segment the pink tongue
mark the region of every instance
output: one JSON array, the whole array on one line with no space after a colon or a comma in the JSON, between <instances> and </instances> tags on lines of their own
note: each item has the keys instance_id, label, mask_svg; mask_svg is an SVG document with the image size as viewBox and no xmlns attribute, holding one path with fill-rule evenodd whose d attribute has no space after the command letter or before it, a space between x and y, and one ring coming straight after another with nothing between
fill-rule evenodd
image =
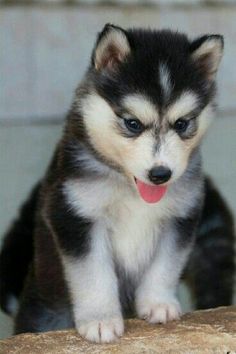
<instances>
[{"instance_id":1,"label":"pink tongue","mask_svg":"<svg viewBox=\"0 0 236 354\"><path fill-rule=\"evenodd\" d=\"M162 185L156 186L146 184L141 181L137 179L136 180L137 186L141 197L148 203L155 203L161 200L165 193L166 193L167 187L168 186L160 186Z\"/></svg>"}]
</instances>

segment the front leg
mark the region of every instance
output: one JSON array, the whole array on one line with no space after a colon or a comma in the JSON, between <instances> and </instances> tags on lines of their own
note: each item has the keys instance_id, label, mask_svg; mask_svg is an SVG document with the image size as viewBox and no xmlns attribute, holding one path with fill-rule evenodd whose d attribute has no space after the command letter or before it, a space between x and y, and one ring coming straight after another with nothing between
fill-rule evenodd
<instances>
[{"instance_id":1,"label":"front leg","mask_svg":"<svg viewBox=\"0 0 236 354\"><path fill-rule=\"evenodd\" d=\"M54 201L57 201L54 205L55 208L50 208L51 212L50 224L57 238L64 270L65 276L70 294L75 324L76 328L80 335L88 340L96 342L110 342L115 340L123 334L124 327L118 291L118 281L114 270L111 252L110 253L108 235L106 225L104 221L90 222L86 221L69 208L62 196L59 201L54 196Z\"/></svg>"},{"instance_id":2,"label":"front leg","mask_svg":"<svg viewBox=\"0 0 236 354\"><path fill-rule=\"evenodd\" d=\"M136 309L139 317L146 320L150 323L166 323L167 321L179 319L181 312L181 308L178 300L176 296L176 292L180 277L193 245L194 231L197 219L193 222L191 228L188 222L185 227L190 229L189 230L185 230L189 236L181 234L178 226L178 222L168 226L163 232L159 241L157 251L154 259L148 270L146 271L136 292ZM183 219L181 219L181 230L183 225Z\"/></svg>"},{"instance_id":3,"label":"front leg","mask_svg":"<svg viewBox=\"0 0 236 354\"><path fill-rule=\"evenodd\" d=\"M98 223L93 226L90 234L91 240L91 248L87 256L80 259L73 257L64 256L63 261L65 269L66 278L68 282L72 300L75 323L78 332L84 337L89 340L97 342L111 342L123 334L124 329L122 316L119 301L117 279L114 270L106 239L106 232L103 224Z\"/></svg>"}]
</instances>

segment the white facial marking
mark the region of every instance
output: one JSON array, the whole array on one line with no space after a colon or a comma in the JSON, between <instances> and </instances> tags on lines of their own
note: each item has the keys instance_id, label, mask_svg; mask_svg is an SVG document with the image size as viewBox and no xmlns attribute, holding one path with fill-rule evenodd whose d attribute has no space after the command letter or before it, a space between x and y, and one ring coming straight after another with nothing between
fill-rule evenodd
<instances>
[{"instance_id":1,"label":"white facial marking","mask_svg":"<svg viewBox=\"0 0 236 354\"><path fill-rule=\"evenodd\" d=\"M130 94L132 95L127 95L123 100L123 104L131 115L134 115L134 117L139 119L145 124L153 123L158 117L158 113L157 109L153 103L146 97L144 95L138 94Z\"/></svg>"},{"instance_id":2,"label":"white facial marking","mask_svg":"<svg viewBox=\"0 0 236 354\"><path fill-rule=\"evenodd\" d=\"M204 135L212 122L214 114L213 106L210 104L204 108L198 118L199 122L198 127L198 134L193 138L197 140L195 144L196 146L199 141Z\"/></svg>"},{"instance_id":3,"label":"white facial marking","mask_svg":"<svg viewBox=\"0 0 236 354\"><path fill-rule=\"evenodd\" d=\"M160 145L157 155L158 164L166 166L171 169L172 173L172 180L180 177L186 168L189 154L189 151L186 151L185 144L177 135L173 130L169 130L162 139Z\"/></svg>"},{"instance_id":4,"label":"white facial marking","mask_svg":"<svg viewBox=\"0 0 236 354\"><path fill-rule=\"evenodd\" d=\"M212 109L211 104L204 108L198 118L198 129L195 136L188 140L183 140L171 129L166 133L159 137L160 141L159 148L154 156L153 148L155 143L155 138L149 128L145 131L135 140L124 137L114 128L118 118L105 100L97 94L94 93L87 96L82 103L82 108L84 116L84 120L91 142L96 150L107 159L122 167L127 176L134 176L144 182L149 183L147 172L156 164L162 164L170 168L173 172L171 181L175 180L182 175L188 163L189 156L192 150L199 144L202 137L205 133L211 121ZM166 114L166 119L171 120L174 122L182 116L192 111L198 104L196 95L193 92L187 91L171 106ZM153 122L152 116L157 113L155 109L151 103L141 95L130 95L125 98L126 106L140 117ZM97 169L104 169L95 163Z\"/></svg>"},{"instance_id":5,"label":"white facial marking","mask_svg":"<svg viewBox=\"0 0 236 354\"><path fill-rule=\"evenodd\" d=\"M140 179L144 179L145 170L151 168L153 156L152 150L153 148L153 137L149 130L145 132L135 141L128 139L120 134L115 127L116 122L119 119L106 101L96 93L92 93L83 100L80 105L81 106L87 131L91 142L94 147L101 155L123 167L126 173L134 175ZM130 110L137 114L140 119L147 123L153 122L157 117L157 112L152 103L141 95L130 95L125 98L125 103Z\"/></svg>"},{"instance_id":6,"label":"white facial marking","mask_svg":"<svg viewBox=\"0 0 236 354\"><path fill-rule=\"evenodd\" d=\"M83 115L85 119L85 123L89 122L86 125L91 131L92 132L96 129L100 128L100 132L103 136L104 126L106 126L107 122L112 120L112 118L116 118L116 116L114 112L108 103L100 96L96 93L92 92L83 99L80 105L81 106Z\"/></svg>"},{"instance_id":7,"label":"white facial marking","mask_svg":"<svg viewBox=\"0 0 236 354\"><path fill-rule=\"evenodd\" d=\"M213 113L213 109L210 103L209 105L205 107L197 119L198 119L198 128L196 134L191 139L183 141L173 130L169 130L161 140L160 147L157 153L157 163L165 165L169 167L173 171L172 181L178 178L182 175L186 168L188 163L189 156L191 152L200 142L202 138L206 132L209 126L212 121Z\"/></svg>"},{"instance_id":8,"label":"white facial marking","mask_svg":"<svg viewBox=\"0 0 236 354\"><path fill-rule=\"evenodd\" d=\"M170 74L168 68L166 64L162 63L159 67L160 83L164 94L164 98L167 100L170 97L172 89L172 86L170 78Z\"/></svg>"},{"instance_id":9,"label":"white facial marking","mask_svg":"<svg viewBox=\"0 0 236 354\"><path fill-rule=\"evenodd\" d=\"M122 145L125 144L127 139L121 139L121 137L114 128L115 123L118 118L110 106L102 97L95 93L91 93L83 99L80 105L83 113L85 125L92 144L96 150L104 156L109 159L110 158L114 161L120 162L120 157L119 150L122 149Z\"/></svg>"},{"instance_id":10,"label":"white facial marking","mask_svg":"<svg viewBox=\"0 0 236 354\"><path fill-rule=\"evenodd\" d=\"M168 108L166 115L169 121L174 123L176 120L186 115L192 111L197 107L198 101L197 97L194 93L190 91L186 91Z\"/></svg>"}]
</instances>

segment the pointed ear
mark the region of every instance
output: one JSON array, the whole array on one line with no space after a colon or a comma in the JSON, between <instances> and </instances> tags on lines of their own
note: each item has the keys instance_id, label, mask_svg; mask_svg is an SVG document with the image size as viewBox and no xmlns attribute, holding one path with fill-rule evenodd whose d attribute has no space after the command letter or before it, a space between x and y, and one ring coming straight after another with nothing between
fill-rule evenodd
<instances>
[{"instance_id":1,"label":"pointed ear","mask_svg":"<svg viewBox=\"0 0 236 354\"><path fill-rule=\"evenodd\" d=\"M103 30L99 35L93 54L92 59L92 63L96 70L100 71L104 69L113 70L122 62L126 59L126 57L130 54L131 50L126 34L125 30L119 27L110 24L106 24Z\"/></svg>"},{"instance_id":2,"label":"pointed ear","mask_svg":"<svg viewBox=\"0 0 236 354\"><path fill-rule=\"evenodd\" d=\"M217 72L223 53L224 43L223 36L219 35L206 35L199 38L192 42L190 46L191 55L193 59L196 63L199 68L204 74L209 81L213 81Z\"/></svg>"}]
</instances>

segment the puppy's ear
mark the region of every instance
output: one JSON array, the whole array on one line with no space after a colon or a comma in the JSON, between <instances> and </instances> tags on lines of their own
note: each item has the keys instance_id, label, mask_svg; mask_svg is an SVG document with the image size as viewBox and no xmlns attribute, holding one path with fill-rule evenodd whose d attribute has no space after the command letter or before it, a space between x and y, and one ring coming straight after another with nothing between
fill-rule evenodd
<instances>
[{"instance_id":1,"label":"puppy's ear","mask_svg":"<svg viewBox=\"0 0 236 354\"><path fill-rule=\"evenodd\" d=\"M203 73L209 81L213 81L217 72L223 53L224 43L223 36L219 35L206 35L195 40L191 43L190 48L191 55L193 59L196 63L199 68Z\"/></svg>"},{"instance_id":2,"label":"puppy's ear","mask_svg":"<svg viewBox=\"0 0 236 354\"><path fill-rule=\"evenodd\" d=\"M110 24L106 24L104 28L100 34L99 34L95 48L93 52L92 59L92 64L96 70L101 71L105 69L111 70L115 70L120 63L124 61L129 54L130 54L131 50L126 34L125 30L119 27Z\"/></svg>"}]
</instances>

